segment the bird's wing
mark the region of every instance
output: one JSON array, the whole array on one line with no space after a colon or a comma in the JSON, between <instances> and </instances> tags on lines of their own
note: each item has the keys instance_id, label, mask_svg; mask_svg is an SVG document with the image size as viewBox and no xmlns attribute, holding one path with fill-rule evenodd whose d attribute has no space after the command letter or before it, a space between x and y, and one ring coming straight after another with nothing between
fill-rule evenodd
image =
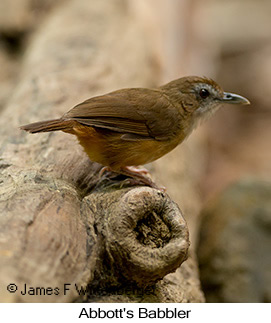
<instances>
[{"instance_id":1,"label":"bird's wing","mask_svg":"<svg viewBox=\"0 0 271 323\"><path fill-rule=\"evenodd\" d=\"M114 131L123 134L122 140L148 140L152 139L161 140L168 140L174 134L178 127L179 112L168 100L161 91L157 90L138 88L131 88L112 92L108 94L92 98L81 103L76 106L63 116L63 118L75 120L82 124Z\"/></svg>"}]
</instances>

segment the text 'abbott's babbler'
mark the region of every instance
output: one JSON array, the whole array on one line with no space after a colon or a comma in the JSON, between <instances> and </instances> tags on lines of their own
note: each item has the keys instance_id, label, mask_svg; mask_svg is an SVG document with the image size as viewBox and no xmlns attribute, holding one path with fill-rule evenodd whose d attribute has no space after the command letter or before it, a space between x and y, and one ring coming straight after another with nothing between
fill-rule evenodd
<instances>
[{"instance_id":1,"label":"text 'abbott's babbler'","mask_svg":"<svg viewBox=\"0 0 271 323\"><path fill-rule=\"evenodd\" d=\"M83 307L79 315L79 319L83 317L94 319L99 318L99 319L108 318L110 319L115 318L126 318L130 319L135 318L161 318L159 319L167 318L171 319L172 318L177 318L181 319L188 318L192 310L180 310L176 307L171 309L167 308L162 309L160 308L149 310L148 308L142 307L136 311L129 309L123 308L111 310L104 310L100 308L96 309L91 308L87 309Z\"/></svg>"}]
</instances>

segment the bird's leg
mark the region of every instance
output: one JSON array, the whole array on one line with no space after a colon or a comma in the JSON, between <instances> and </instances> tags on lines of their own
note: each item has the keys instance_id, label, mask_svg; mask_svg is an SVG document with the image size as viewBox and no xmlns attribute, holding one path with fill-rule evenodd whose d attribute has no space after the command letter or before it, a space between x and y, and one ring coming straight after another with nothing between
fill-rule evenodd
<instances>
[{"instance_id":1,"label":"bird's leg","mask_svg":"<svg viewBox=\"0 0 271 323\"><path fill-rule=\"evenodd\" d=\"M152 177L151 176L148 170L144 167L138 168L140 167L132 166L125 166L127 167L123 167L122 169L123 171L123 168L126 173L127 171L131 174L139 174L145 177L146 174L148 177Z\"/></svg>"},{"instance_id":2,"label":"bird's leg","mask_svg":"<svg viewBox=\"0 0 271 323\"><path fill-rule=\"evenodd\" d=\"M158 187L158 185L154 182L152 180L148 171L147 169L143 168L138 168L134 166L125 166L127 167L122 167L118 172L127 176L131 177L133 179L126 179L128 180L130 184L134 185L143 184L153 188L165 191L165 188L163 187ZM149 175L149 176L147 176L145 175Z\"/></svg>"},{"instance_id":3,"label":"bird's leg","mask_svg":"<svg viewBox=\"0 0 271 323\"><path fill-rule=\"evenodd\" d=\"M128 183L131 185L143 185L141 184L163 191L165 191L165 187L159 187L156 183L151 180L149 171L145 168L144 167L140 168L133 166L128 166L115 170L108 166L104 166L100 171L99 174L99 178L100 180L104 176L111 178L117 175L117 174L121 174L129 177L131 178L127 178L124 182ZM109 172L109 177L108 174L105 175L106 172Z\"/></svg>"},{"instance_id":4,"label":"bird's leg","mask_svg":"<svg viewBox=\"0 0 271 323\"><path fill-rule=\"evenodd\" d=\"M117 174L124 174L122 171L124 168L125 174L126 175L134 177L134 176L130 174L138 174L143 175L141 176L148 175L150 178L150 174L149 172L145 167L139 168L135 166L131 166L123 167L121 170L121 171L112 169L112 168L108 166L104 166L99 172L99 178L102 178L106 172ZM127 174L126 171L128 171L130 175Z\"/></svg>"},{"instance_id":5,"label":"bird's leg","mask_svg":"<svg viewBox=\"0 0 271 323\"><path fill-rule=\"evenodd\" d=\"M98 177L100 180L104 175L106 172L112 172L112 169L108 166L104 166L104 168L103 166L99 172Z\"/></svg>"}]
</instances>

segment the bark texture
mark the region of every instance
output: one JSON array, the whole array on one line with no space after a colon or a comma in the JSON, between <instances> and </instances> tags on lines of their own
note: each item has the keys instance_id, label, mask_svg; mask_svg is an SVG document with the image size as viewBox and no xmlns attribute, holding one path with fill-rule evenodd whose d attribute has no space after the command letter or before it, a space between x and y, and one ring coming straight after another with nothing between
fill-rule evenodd
<instances>
[{"instance_id":1,"label":"bark texture","mask_svg":"<svg viewBox=\"0 0 271 323\"><path fill-rule=\"evenodd\" d=\"M179 208L168 195L146 187L123 187L123 178L100 181L98 175L101 166L89 161L74 137L63 133L50 133L31 135L21 132L17 127L26 123L59 117L74 105L92 96L129 86L152 86L158 71L152 63L152 53L147 36L137 15L133 15L125 1L112 0L78 1L73 0L61 5L40 28L28 49L24 62L22 76L18 86L1 116L0 201L0 287L13 283L19 288L14 292L8 292L5 287L0 289L0 301L5 302L63 302L84 300L102 302L194 302L203 301L198 281L196 263L191 257L180 267L188 255L189 238L186 223ZM82 287L87 289L86 295L80 292Z\"/></svg>"}]
</instances>

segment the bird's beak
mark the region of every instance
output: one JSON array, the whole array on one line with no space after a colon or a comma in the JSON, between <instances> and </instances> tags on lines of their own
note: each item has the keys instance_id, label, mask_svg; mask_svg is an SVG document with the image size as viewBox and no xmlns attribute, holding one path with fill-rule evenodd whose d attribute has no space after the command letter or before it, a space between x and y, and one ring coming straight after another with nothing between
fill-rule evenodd
<instances>
[{"instance_id":1,"label":"bird's beak","mask_svg":"<svg viewBox=\"0 0 271 323\"><path fill-rule=\"evenodd\" d=\"M236 94L224 92L223 98L220 100L224 103L235 104L248 105L250 104L249 100L244 97L241 96Z\"/></svg>"}]
</instances>

